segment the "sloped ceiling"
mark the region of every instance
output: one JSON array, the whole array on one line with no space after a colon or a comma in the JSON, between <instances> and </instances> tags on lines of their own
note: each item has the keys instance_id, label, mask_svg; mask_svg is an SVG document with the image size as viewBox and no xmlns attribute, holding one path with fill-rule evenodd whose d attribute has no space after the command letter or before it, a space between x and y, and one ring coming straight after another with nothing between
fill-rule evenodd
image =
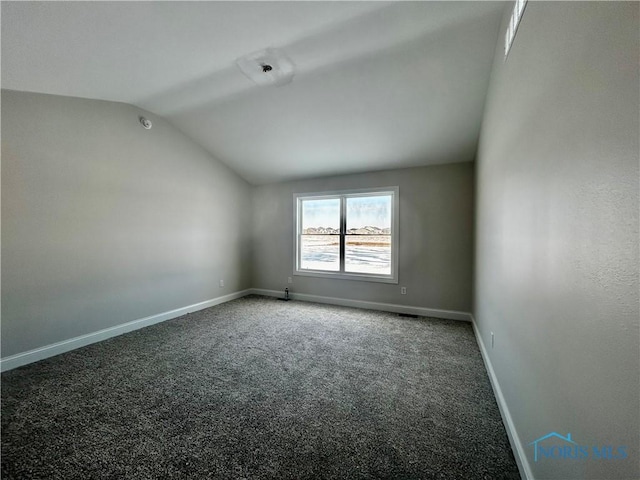
<instances>
[{"instance_id":1,"label":"sloped ceiling","mask_svg":"<svg viewBox=\"0 0 640 480\"><path fill-rule=\"evenodd\" d=\"M473 160L503 6L502 2L2 2L2 88L125 102L161 115L253 184L327 175ZM242 74L234 62L240 57L268 47L280 48L293 62L296 69L294 80L285 86L257 86Z\"/></svg>"}]
</instances>

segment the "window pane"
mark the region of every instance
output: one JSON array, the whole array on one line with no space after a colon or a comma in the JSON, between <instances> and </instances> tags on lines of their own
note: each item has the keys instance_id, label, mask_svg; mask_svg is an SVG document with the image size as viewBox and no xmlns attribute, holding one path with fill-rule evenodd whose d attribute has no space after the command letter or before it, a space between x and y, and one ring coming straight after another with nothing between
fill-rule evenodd
<instances>
[{"instance_id":1,"label":"window pane","mask_svg":"<svg viewBox=\"0 0 640 480\"><path fill-rule=\"evenodd\" d=\"M340 233L340 198L330 198L332 199L302 200L302 231L299 233L308 234L323 234L327 233L336 234Z\"/></svg>"},{"instance_id":2,"label":"window pane","mask_svg":"<svg viewBox=\"0 0 640 480\"><path fill-rule=\"evenodd\" d=\"M319 270L340 271L340 235L300 235L300 268L304 269Z\"/></svg>"},{"instance_id":3,"label":"window pane","mask_svg":"<svg viewBox=\"0 0 640 480\"><path fill-rule=\"evenodd\" d=\"M391 235L347 235L345 243L345 271L351 273L366 273L384 275L391 275Z\"/></svg>"},{"instance_id":4,"label":"window pane","mask_svg":"<svg viewBox=\"0 0 640 480\"><path fill-rule=\"evenodd\" d=\"M386 189L351 192L330 192L323 194L295 195L295 199L298 216L297 233L296 268L301 274L322 276L325 271L328 277L345 278L386 282L396 280L397 266L393 263L397 252L397 244L393 237L397 211L397 186Z\"/></svg>"},{"instance_id":5,"label":"window pane","mask_svg":"<svg viewBox=\"0 0 640 480\"><path fill-rule=\"evenodd\" d=\"M347 234L391 234L392 195L377 196L348 197L346 208L346 224Z\"/></svg>"}]
</instances>

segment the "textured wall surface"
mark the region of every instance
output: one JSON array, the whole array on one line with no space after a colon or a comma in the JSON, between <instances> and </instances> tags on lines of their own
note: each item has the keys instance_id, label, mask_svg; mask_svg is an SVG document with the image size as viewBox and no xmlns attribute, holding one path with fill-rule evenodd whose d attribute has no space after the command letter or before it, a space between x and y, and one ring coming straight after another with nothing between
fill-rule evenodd
<instances>
[{"instance_id":1,"label":"textured wall surface","mask_svg":"<svg viewBox=\"0 0 640 480\"><path fill-rule=\"evenodd\" d=\"M288 286L293 292L349 299L469 312L471 305L473 234L473 163L467 163L404 169L356 175L351 175L268 185L255 188L253 200L254 222L254 287L281 291ZM287 277L293 275L294 261L294 193L310 193L387 186L399 186L399 285L360 281L294 276L292 285L287 285ZM407 295L400 295L400 286L407 286Z\"/></svg>"},{"instance_id":2,"label":"textured wall surface","mask_svg":"<svg viewBox=\"0 0 640 480\"><path fill-rule=\"evenodd\" d=\"M638 281L639 153L639 4L614 2L529 2L507 61L503 58L502 43L498 45L479 149L477 189L477 234L474 314L522 445L536 479L590 478L639 478L638 464L639 400L639 285ZM532 441L550 432L569 433L579 445L627 446L628 459L613 460L534 459ZM492 330L495 335L495 348L490 349Z\"/></svg>"},{"instance_id":3,"label":"textured wall surface","mask_svg":"<svg viewBox=\"0 0 640 480\"><path fill-rule=\"evenodd\" d=\"M125 104L2 90L2 357L207 300L250 287L250 186L162 119ZM137 121L141 113L153 120L153 128L145 131ZM219 288L219 279L225 279L225 288Z\"/></svg>"}]
</instances>

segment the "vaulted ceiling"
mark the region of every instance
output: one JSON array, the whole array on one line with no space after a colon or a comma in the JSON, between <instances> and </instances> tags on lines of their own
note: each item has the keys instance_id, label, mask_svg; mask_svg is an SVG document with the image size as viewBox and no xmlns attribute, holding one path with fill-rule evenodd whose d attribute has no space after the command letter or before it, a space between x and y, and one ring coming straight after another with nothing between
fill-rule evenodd
<instances>
[{"instance_id":1,"label":"vaulted ceiling","mask_svg":"<svg viewBox=\"0 0 640 480\"><path fill-rule=\"evenodd\" d=\"M2 2L2 88L125 102L162 116L254 185L298 178L474 160L485 98L504 4L499 2L330 2ZM259 86L247 78L236 65L236 59L271 46L280 50L295 64L294 81L281 86Z\"/></svg>"}]
</instances>

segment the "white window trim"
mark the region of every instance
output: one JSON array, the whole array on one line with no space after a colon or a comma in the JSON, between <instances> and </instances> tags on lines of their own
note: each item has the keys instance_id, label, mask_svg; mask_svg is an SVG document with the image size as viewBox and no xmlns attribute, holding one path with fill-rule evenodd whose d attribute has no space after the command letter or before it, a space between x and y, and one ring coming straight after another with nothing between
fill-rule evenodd
<instances>
[{"instance_id":1,"label":"white window trim","mask_svg":"<svg viewBox=\"0 0 640 480\"><path fill-rule=\"evenodd\" d=\"M298 276L338 279L398 284L399 240L399 186L385 187L310 193L294 193L294 256L293 275ZM302 200L311 199L334 198L338 197L345 198L352 196L365 196L388 195L392 195L391 230L392 247L391 252L392 271L390 275L379 275L367 273L351 273L314 270L303 270L299 269L300 261L300 250L299 246L301 223L301 211L300 204ZM341 202L343 210L341 214L341 232L345 232L346 212L346 202ZM341 233L340 265L344 265L344 254L345 250L343 244L344 234Z\"/></svg>"},{"instance_id":2,"label":"white window trim","mask_svg":"<svg viewBox=\"0 0 640 480\"><path fill-rule=\"evenodd\" d=\"M514 7L505 33L504 58L505 62L513 44L519 26L528 0L515 0Z\"/></svg>"}]
</instances>

